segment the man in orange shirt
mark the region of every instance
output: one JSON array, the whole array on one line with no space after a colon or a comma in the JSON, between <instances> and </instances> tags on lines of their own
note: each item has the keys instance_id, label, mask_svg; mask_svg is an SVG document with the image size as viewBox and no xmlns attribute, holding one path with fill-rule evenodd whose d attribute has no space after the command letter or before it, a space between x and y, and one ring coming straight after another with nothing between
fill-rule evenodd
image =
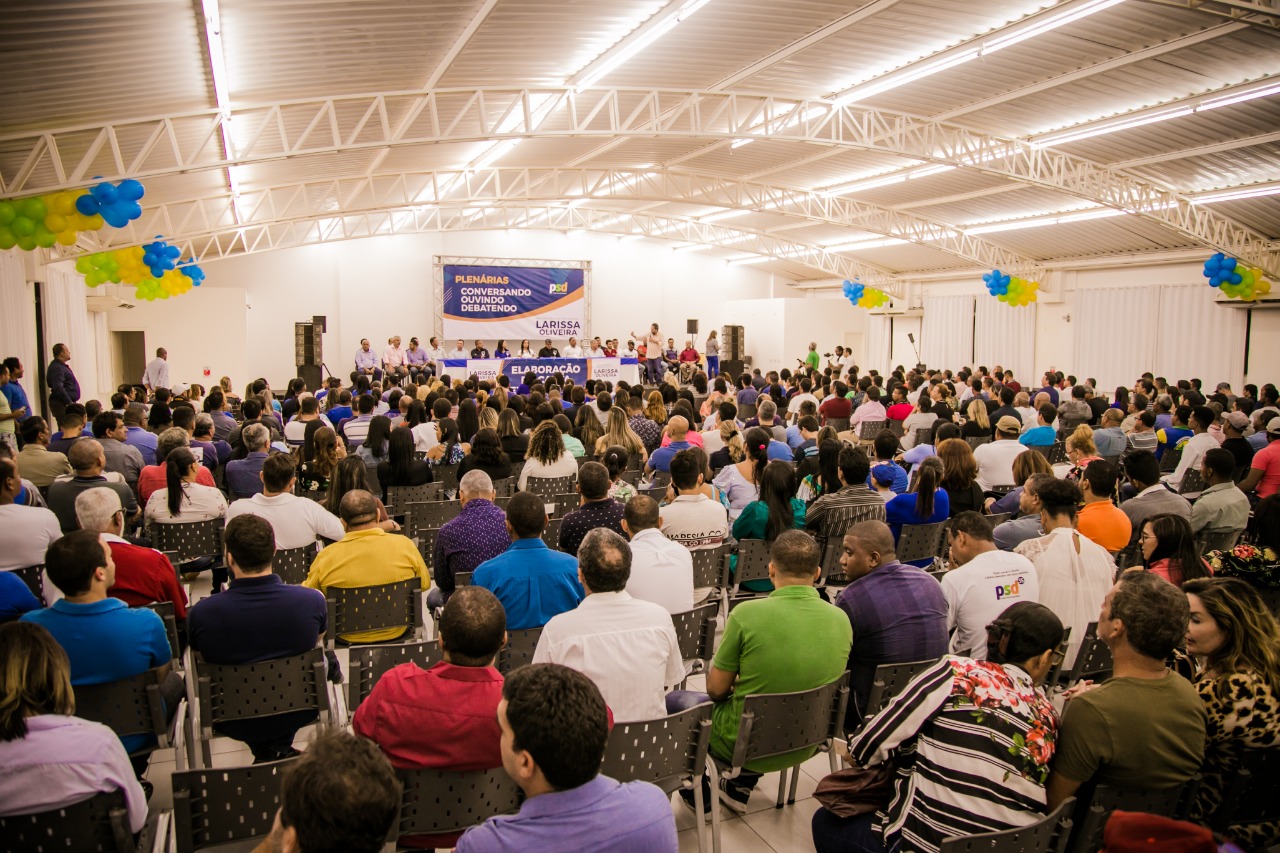
<instances>
[{"instance_id":1,"label":"man in orange shirt","mask_svg":"<svg viewBox=\"0 0 1280 853\"><path fill-rule=\"evenodd\" d=\"M1129 545L1132 532L1132 524L1124 512L1112 502L1112 497L1115 493L1119 472L1115 466L1100 459L1087 465L1080 479L1080 486L1084 496L1084 506L1078 511L1077 526L1079 532L1113 554Z\"/></svg>"}]
</instances>

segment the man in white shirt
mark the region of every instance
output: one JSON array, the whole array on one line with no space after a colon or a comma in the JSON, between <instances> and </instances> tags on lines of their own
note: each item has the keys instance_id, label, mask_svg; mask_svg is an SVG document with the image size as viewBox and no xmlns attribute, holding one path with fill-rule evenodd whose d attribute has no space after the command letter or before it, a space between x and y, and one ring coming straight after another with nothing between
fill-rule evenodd
<instances>
[{"instance_id":1,"label":"man in white shirt","mask_svg":"<svg viewBox=\"0 0 1280 853\"><path fill-rule=\"evenodd\" d=\"M14 502L23 487L16 462L12 459L0 457L0 570L6 571L43 564L48 546L61 537L62 533L57 516L47 508L28 506Z\"/></svg>"},{"instance_id":2,"label":"man in white shirt","mask_svg":"<svg viewBox=\"0 0 1280 853\"><path fill-rule=\"evenodd\" d=\"M1007 415L1001 417L996 424L995 436L996 440L979 446L973 450L973 454L978 466L977 482L985 492L997 486L1015 485L1012 469L1015 458L1028 449L1018 441L1022 426L1015 417Z\"/></svg>"},{"instance_id":3,"label":"man in white shirt","mask_svg":"<svg viewBox=\"0 0 1280 853\"><path fill-rule=\"evenodd\" d=\"M319 413L319 401L314 396L308 395L301 400L298 415L285 425L283 433L286 442L292 445L301 445L304 441L306 426L312 420L322 420L328 426L332 426L327 417Z\"/></svg>"},{"instance_id":4,"label":"man in white shirt","mask_svg":"<svg viewBox=\"0 0 1280 853\"><path fill-rule=\"evenodd\" d=\"M1034 565L1023 555L998 550L994 542L991 524L979 513L968 511L960 513L951 520L951 560L956 565L942 577L942 589L948 605L948 629L951 633L950 653L982 660L987 659L987 626L1012 604L1021 601L1038 602L1039 587Z\"/></svg>"},{"instance_id":5,"label":"man in white shirt","mask_svg":"<svg viewBox=\"0 0 1280 853\"><path fill-rule=\"evenodd\" d=\"M156 358L147 364L141 379L142 384L146 387L148 391L153 391L158 388L170 389L169 367L167 363L167 350L159 347L156 351Z\"/></svg>"},{"instance_id":6,"label":"man in white shirt","mask_svg":"<svg viewBox=\"0 0 1280 853\"><path fill-rule=\"evenodd\" d=\"M264 460L260 474L265 490L249 498L235 501L229 505L226 515L226 523L241 515L249 514L261 517L269 522L274 532L277 548L283 550L311 546L320 537L334 541L341 540L345 534L341 521L315 501L293 495L295 468L290 454L273 453Z\"/></svg>"},{"instance_id":7,"label":"man in white shirt","mask_svg":"<svg viewBox=\"0 0 1280 853\"><path fill-rule=\"evenodd\" d=\"M586 353L586 357L594 358L605 357L605 353L601 343L601 338L597 336L593 338L593 339Z\"/></svg>"},{"instance_id":8,"label":"man in white shirt","mask_svg":"<svg viewBox=\"0 0 1280 853\"><path fill-rule=\"evenodd\" d=\"M696 455L689 451L681 451L672 458L669 468L676 497L663 508L660 521L660 530L670 540L692 550L698 550L718 547L730 535L727 511L724 505L701 492L703 477Z\"/></svg>"},{"instance_id":9,"label":"man in white shirt","mask_svg":"<svg viewBox=\"0 0 1280 853\"><path fill-rule=\"evenodd\" d=\"M596 684L618 723L666 717L665 694L684 679L685 671L676 633L669 613L658 604L633 598L625 589L631 572L632 553L625 539L607 528L595 528L586 535L578 551L578 574L587 596L575 609L552 617L542 630L532 663L557 663L582 672Z\"/></svg>"},{"instance_id":10,"label":"man in white shirt","mask_svg":"<svg viewBox=\"0 0 1280 853\"><path fill-rule=\"evenodd\" d=\"M1185 475L1189 470L1199 470L1205 453L1220 446L1217 441L1207 431L1216 418L1214 411L1207 406L1195 406L1187 423L1194 434L1183 444L1180 460L1174 472L1165 475L1161 480L1176 490L1180 489Z\"/></svg>"},{"instance_id":11,"label":"man in white shirt","mask_svg":"<svg viewBox=\"0 0 1280 853\"><path fill-rule=\"evenodd\" d=\"M445 349L441 346L438 338L433 336L429 341L430 345L427 350L427 366L430 367L433 373L438 376L443 372L443 361L448 355Z\"/></svg>"},{"instance_id":12,"label":"man in white shirt","mask_svg":"<svg viewBox=\"0 0 1280 853\"><path fill-rule=\"evenodd\" d=\"M815 409L819 404L817 397L812 394L812 381L807 377L803 377L800 382L800 393L795 394L790 400L788 404L787 412L789 420L794 421L798 420L800 413L800 407L803 402L810 401L814 403Z\"/></svg>"},{"instance_id":13,"label":"man in white shirt","mask_svg":"<svg viewBox=\"0 0 1280 853\"><path fill-rule=\"evenodd\" d=\"M385 373L389 376L402 376L407 375L408 371L405 365L404 353L401 347L401 337L393 336L388 339L388 344L382 355L382 360Z\"/></svg>"},{"instance_id":14,"label":"man in white shirt","mask_svg":"<svg viewBox=\"0 0 1280 853\"><path fill-rule=\"evenodd\" d=\"M469 353L466 349L463 339L458 339L456 345L455 349L449 352L447 357L450 359L456 359L465 360L469 358Z\"/></svg>"},{"instance_id":15,"label":"man in white shirt","mask_svg":"<svg viewBox=\"0 0 1280 853\"><path fill-rule=\"evenodd\" d=\"M623 528L630 537L632 556L632 571L625 590L635 598L660 604L673 614L691 610L694 605L692 555L688 549L666 538L659 529L662 522L657 501L645 495L637 495L627 502L624 513Z\"/></svg>"},{"instance_id":16,"label":"man in white shirt","mask_svg":"<svg viewBox=\"0 0 1280 853\"><path fill-rule=\"evenodd\" d=\"M571 337L568 345L561 350L561 356L565 358L581 358L583 355L583 350L579 345L576 337Z\"/></svg>"}]
</instances>

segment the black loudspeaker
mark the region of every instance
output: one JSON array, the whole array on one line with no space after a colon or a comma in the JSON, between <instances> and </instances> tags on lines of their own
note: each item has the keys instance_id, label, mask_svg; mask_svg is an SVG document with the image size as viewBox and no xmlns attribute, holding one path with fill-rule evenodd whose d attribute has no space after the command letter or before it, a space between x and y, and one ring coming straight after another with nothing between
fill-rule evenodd
<instances>
[{"instance_id":1,"label":"black loudspeaker","mask_svg":"<svg viewBox=\"0 0 1280 853\"><path fill-rule=\"evenodd\" d=\"M297 375L306 382L307 389L314 392L321 387L322 379L322 370L320 365L316 364L311 364L307 365L302 365L297 367Z\"/></svg>"},{"instance_id":2,"label":"black loudspeaker","mask_svg":"<svg viewBox=\"0 0 1280 853\"><path fill-rule=\"evenodd\" d=\"M694 319L687 319L687 334L694 335L698 334L698 320Z\"/></svg>"},{"instance_id":3,"label":"black loudspeaker","mask_svg":"<svg viewBox=\"0 0 1280 853\"><path fill-rule=\"evenodd\" d=\"M738 376L744 372L745 368L743 361L739 359L734 359L730 360L722 360L720 363L720 374L726 376L730 382L736 383Z\"/></svg>"},{"instance_id":4,"label":"black loudspeaker","mask_svg":"<svg viewBox=\"0 0 1280 853\"><path fill-rule=\"evenodd\" d=\"M721 352L722 364L726 361L741 360L745 358L744 327L727 325L722 328L721 337Z\"/></svg>"},{"instance_id":5,"label":"black loudspeaker","mask_svg":"<svg viewBox=\"0 0 1280 853\"><path fill-rule=\"evenodd\" d=\"M312 319L312 325L315 327L315 331L319 333L327 333L327 318L323 315L315 315Z\"/></svg>"}]
</instances>

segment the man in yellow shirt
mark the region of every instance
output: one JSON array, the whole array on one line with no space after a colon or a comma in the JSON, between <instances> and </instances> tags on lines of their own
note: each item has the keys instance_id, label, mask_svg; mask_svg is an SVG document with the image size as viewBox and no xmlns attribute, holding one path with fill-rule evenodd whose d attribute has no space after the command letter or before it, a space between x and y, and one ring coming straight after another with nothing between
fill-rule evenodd
<instances>
[{"instance_id":1,"label":"man in yellow shirt","mask_svg":"<svg viewBox=\"0 0 1280 853\"><path fill-rule=\"evenodd\" d=\"M314 560L304 585L324 592L329 587L347 588L385 585L418 577L424 590L430 586L426 565L416 546L405 536L388 533L378 525L377 503L368 491L354 490L344 496L338 509L346 533L343 539L323 549ZM377 643L398 639L407 628L389 628L340 635L341 639L350 643Z\"/></svg>"}]
</instances>

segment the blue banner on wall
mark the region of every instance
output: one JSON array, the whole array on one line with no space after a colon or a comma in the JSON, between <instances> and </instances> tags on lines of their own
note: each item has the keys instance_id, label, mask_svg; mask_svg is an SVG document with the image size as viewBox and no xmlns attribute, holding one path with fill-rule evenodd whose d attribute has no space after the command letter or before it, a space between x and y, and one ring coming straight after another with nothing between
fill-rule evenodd
<instances>
[{"instance_id":1,"label":"blue banner on wall","mask_svg":"<svg viewBox=\"0 0 1280 853\"><path fill-rule=\"evenodd\" d=\"M443 369L457 377L458 370L467 375L475 374L479 379L493 380L499 375L509 376L513 388L518 386L526 373L532 371L541 381L558 372L565 378L580 384L587 379L601 379L613 382L623 379L636 381L637 360L633 358L607 358L547 359L445 359Z\"/></svg>"},{"instance_id":2,"label":"blue banner on wall","mask_svg":"<svg viewBox=\"0 0 1280 853\"><path fill-rule=\"evenodd\" d=\"M446 338L482 339L520 339L564 341L571 337L582 338L585 326L584 270L523 267L500 267L444 265L443 270L443 333Z\"/></svg>"}]
</instances>

